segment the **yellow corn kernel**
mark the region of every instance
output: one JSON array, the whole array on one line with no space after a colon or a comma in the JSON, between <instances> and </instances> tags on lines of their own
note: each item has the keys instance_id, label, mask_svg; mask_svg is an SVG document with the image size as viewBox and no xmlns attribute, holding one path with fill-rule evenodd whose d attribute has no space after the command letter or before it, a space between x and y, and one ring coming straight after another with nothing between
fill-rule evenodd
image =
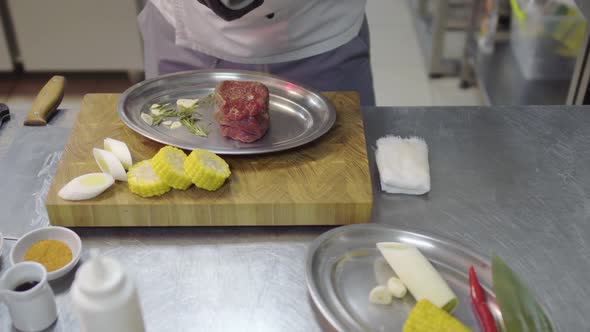
<instances>
[{"instance_id":1,"label":"yellow corn kernel","mask_svg":"<svg viewBox=\"0 0 590 332\"><path fill-rule=\"evenodd\" d=\"M186 174L184 170L184 163L186 159L186 154L180 149L170 146L166 146L161 148L152 159L152 167L157 175L169 186L176 189L185 190L192 185L192 181Z\"/></svg>"},{"instance_id":2,"label":"yellow corn kernel","mask_svg":"<svg viewBox=\"0 0 590 332\"><path fill-rule=\"evenodd\" d=\"M231 173L228 164L221 158L215 154L209 151L201 149L196 149L191 152L184 162L184 169L186 173L197 187L210 191L214 191L220 188Z\"/></svg>"},{"instance_id":3,"label":"yellow corn kernel","mask_svg":"<svg viewBox=\"0 0 590 332\"><path fill-rule=\"evenodd\" d=\"M128 178L128 184L130 191L142 197L148 197L159 196L171 190L171 187L165 184L154 171L151 165L151 160L145 160L134 165L130 168L127 174Z\"/></svg>"},{"instance_id":4,"label":"yellow corn kernel","mask_svg":"<svg viewBox=\"0 0 590 332\"><path fill-rule=\"evenodd\" d=\"M405 323L403 328L403 332L471 332L471 330L464 325L458 320L444 310L438 307L427 300L420 300L413 309Z\"/></svg>"}]
</instances>

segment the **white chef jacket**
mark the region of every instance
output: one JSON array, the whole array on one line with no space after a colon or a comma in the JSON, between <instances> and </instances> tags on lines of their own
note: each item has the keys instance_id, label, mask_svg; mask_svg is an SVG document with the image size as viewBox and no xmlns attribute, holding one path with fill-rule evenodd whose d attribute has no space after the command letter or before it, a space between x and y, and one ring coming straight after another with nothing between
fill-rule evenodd
<instances>
[{"instance_id":1,"label":"white chef jacket","mask_svg":"<svg viewBox=\"0 0 590 332\"><path fill-rule=\"evenodd\" d=\"M220 18L208 8L195 0L150 0L174 28L176 45L192 49L228 61L247 64L267 64L297 60L326 52L345 44L357 36L363 23L366 0L265 0L263 4L238 20L227 22ZM238 0L222 0L237 8L244 5Z\"/></svg>"}]
</instances>

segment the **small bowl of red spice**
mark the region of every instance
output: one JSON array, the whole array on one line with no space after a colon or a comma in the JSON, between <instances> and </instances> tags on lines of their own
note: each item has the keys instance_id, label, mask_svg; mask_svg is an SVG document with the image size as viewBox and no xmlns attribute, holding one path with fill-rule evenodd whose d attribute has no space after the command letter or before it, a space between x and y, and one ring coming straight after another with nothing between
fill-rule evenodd
<instances>
[{"instance_id":1,"label":"small bowl of red spice","mask_svg":"<svg viewBox=\"0 0 590 332\"><path fill-rule=\"evenodd\" d=\"M43 265L48 272L47 276L48 280L54 280L63 276L73 269L73 268L79 261L82 249L82 245L80 237L74 232L68 228L51 226L34 230L23 235L15 244L10 253L10 260L13 265L24 261L34 261Z\"/></svg>"}]
</instances>

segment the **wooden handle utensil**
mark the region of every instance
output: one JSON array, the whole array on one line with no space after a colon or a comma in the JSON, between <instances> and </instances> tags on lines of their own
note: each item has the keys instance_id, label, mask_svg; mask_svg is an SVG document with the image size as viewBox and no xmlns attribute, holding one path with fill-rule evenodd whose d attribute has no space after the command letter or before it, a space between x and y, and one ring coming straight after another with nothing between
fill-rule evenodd
<instances>
[{"instance_id":1,"label":"wooden handle utensil","mask_svg":"<svg viewBox=\"0 0 590 332\"><path fill-rule=\"evenodd\" d=\"M66 81L65 77L61 76L53 76L40 91L36 97L30 110L24 122L24 126L45 126L50 119L55 113L63 98Z\"/></svg>"}]
</instances>

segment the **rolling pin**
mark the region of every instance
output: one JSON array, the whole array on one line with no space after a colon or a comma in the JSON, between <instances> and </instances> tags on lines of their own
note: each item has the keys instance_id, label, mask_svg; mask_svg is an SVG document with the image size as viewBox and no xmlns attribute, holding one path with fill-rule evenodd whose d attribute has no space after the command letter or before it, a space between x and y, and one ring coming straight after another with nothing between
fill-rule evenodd
<instances>
[{"instance_id":1,"label":"rolling pin","mask_svg":"<svg viewBox=\"0 0 590 332\"><path fill-rule=\"evenodd\" d=\"M57 110L57 108L63 99L66 80L64 76L53 76L44 86L40 91L36 97L31 108L24 121L24 126L45 126Z\"/></svg>"}]
</instances>

